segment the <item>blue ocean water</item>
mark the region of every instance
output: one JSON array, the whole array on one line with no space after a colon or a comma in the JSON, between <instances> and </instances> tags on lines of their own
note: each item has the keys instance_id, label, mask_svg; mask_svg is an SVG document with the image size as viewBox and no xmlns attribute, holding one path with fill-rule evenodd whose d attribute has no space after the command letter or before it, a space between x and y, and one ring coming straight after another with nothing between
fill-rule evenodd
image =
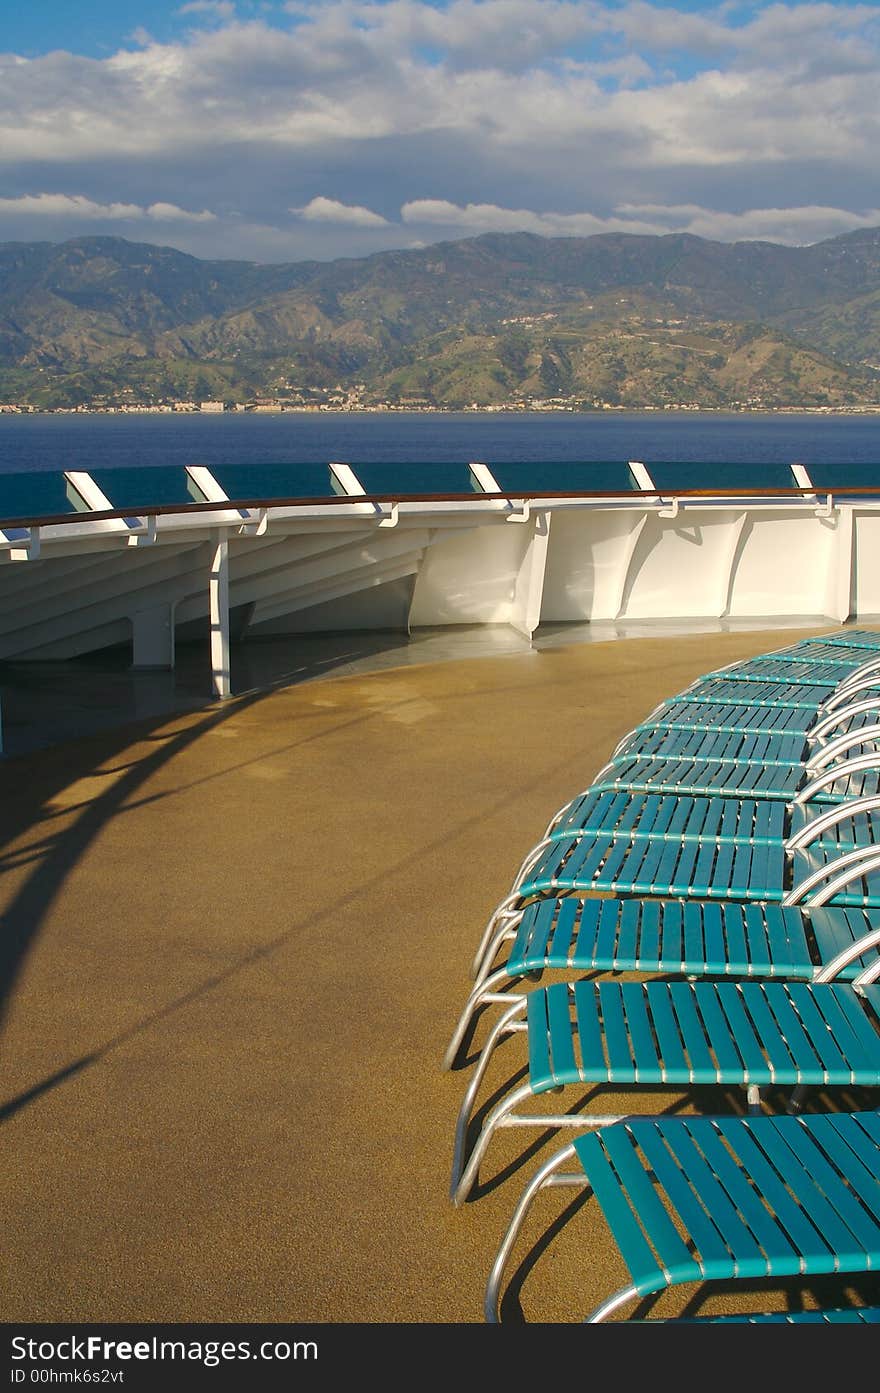
<instances>
[{"instance_id":1,"label":"blue ocean water","mask_svg":"<svg viewBox=\"0 0 880 1393\"><path fill-rule=\"evenodd\" d=\"M853 415L662 412L595 413L250 413L142 415L0 414L0 475L48 473L74 469L94 473L115 470L138 471L197 463L228 473L240 498L247 495L251 477L257 487L260 470L274 465L279 480L295 465L308 493L331 461L345 461L358 472L369 492L467 490L469 461L487 462L504 489L618 489L630 486L627 460L645 462L658 486L667 488L791 486L791 463L805 463L817 486L880 484L880 414Z\"/></svg>"}]
</instances>

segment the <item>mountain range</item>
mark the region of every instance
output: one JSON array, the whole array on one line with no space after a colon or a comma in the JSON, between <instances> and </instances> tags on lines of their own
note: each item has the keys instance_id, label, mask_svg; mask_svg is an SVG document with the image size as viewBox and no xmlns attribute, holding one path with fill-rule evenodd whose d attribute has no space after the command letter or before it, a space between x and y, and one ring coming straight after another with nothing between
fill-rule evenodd
<instances>
[{"instance_id":1,"label":"mountain range","mask_svg":"<svg viewBox=\"0 0 880 1393\"><path fill-rule=\"evenodd\" d=\"M350 260L280 264L200 260L171 248L99 236L49 243L0 243L0 400L49 407L214 399L240 403L266 398L297 404L330 400L448 407L560 403L572 406L849 407L880 404L880 228L873 227L800 248L763 242L719 243L689 235L546 238L525 233L494 234Z\"/></svg>"}]
</instances>

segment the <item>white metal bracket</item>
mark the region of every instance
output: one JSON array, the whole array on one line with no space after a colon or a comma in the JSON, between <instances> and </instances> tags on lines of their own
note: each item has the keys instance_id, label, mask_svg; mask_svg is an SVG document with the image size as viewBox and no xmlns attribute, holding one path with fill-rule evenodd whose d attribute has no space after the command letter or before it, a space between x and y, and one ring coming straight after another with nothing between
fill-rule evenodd
<instances>
[{"instance_id":1,"label":"white metal bracket","mask_svg":"<svg viewBox=\"0 0 880 1393\"><path fill-rule=\"evenodd\" d=\"M521 523L529 522L530 516L530 504L529 500L523 500L520 512L513 511L506 516L506 522Z\"/></svg>"},{"instance_id":2,"label":"white metal bracket","mask_svg":"<svg viewBox=\"0 0 880 1393\"><path fill-rule=\"evenodd\" d=\"M158 526L158 519L156 514L151 514L146 516L146 522L131 530L126 539L128 546L141 546L154 544L157 538Z\"/></svg>"},{"instance_id":3,"label":"white metal bracket","mask_svg":"<svg viewBox=\"0 0 880 1393\"><path fill-rule=\"evenodd\" d=\"M817 506L814 511L815 516L825 518L835 517L837 514L837 510L833 502L833 497L830 491L827 495L825 503Z\"/></svg>"},{"instance_id":4,"label":"white metal bracket","mask_svg":"<svg viewBox=\"0 0 880 1393\"><path fill-rule=\"evenodd\" d=\"M383 515L378 524L379 527L392 528L397 525L399 517L399 505L396 501L391 504L390 511L387 515Z\"/></svg>"},{"instance_id":5,"label":"white metal bracket","mask_svg":"<svg viewBox=\"0 0 880 1393\"><path fill-rule=\"evenodd\" d=\"M268 509L264 507L258 510L256 517L249 515L249 519L241 524L238 530L240 535L247 536L262 536L266 534L268 527Z\"/></svg>"},{"instance_id":6,"label":"white metal bracket","mask_svg":"<svg viewBox=\"0 0 880 1393\"><path fill-rule=\"evenodd\" d=\"M670 503L659 508L658 512L658 516L665 518L673 519L678 516L680 508L680 502L677 496L672 499Z\"/></svg>"},{"instance_id":7,"label":"white metal bracket","mask_svg":"<svg viewBox=\"0 0 880 1393\"><path fill-rule=\"evenodd\" d=\"M40 526L33 526L27 530L27 536L20 539L9 539L8 555L11 561L27 561L39 559L41 549Z\"/></svg>"}]
</instances>

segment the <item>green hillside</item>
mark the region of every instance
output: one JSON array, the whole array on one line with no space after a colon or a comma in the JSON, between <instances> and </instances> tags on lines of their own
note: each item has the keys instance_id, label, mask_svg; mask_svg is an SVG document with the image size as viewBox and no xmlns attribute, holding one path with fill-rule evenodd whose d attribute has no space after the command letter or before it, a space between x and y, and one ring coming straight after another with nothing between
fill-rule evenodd
<instances>
[{"instance_id":1,"label":"green hillside","mask_svg":"<svg viewBox=\"0 0 880 1393\"><path fill-rule=\"evenodd\" d=\"M493 235L353 260L275 265L202 261L171 249L107 238L0 245L0 400L48 407L216 399L242 403L262 396L300 404L336 393L365 405L382 401L450 407L559 402L574 406L855 406L880 404L880 228L797 248L761 243L721 244L686 235L647 237L619 235L550 239L527 234Z\"/></svg>"}]
</instances>

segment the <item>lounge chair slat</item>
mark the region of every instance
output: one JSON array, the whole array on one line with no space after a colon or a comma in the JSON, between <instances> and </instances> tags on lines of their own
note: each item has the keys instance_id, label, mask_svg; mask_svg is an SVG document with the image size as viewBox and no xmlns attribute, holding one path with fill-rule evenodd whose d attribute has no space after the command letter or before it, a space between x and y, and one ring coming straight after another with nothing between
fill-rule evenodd
<instances>
[{"instance_id":1,"label":"lounge chair slat","mask_svg":"<svg viewBox=\"0 0 880 1393\"><path fill-rule=\"evenodd\" d=\"M550 1044L550 1078L553 1084L578 1082L580 1074L575 1055L571 1019L569 992L567 983L556 983L547 988L546 1023Z\"/></svg>"},{"instance_id":2,"label":"lounge chair slat","mask_svg":"<svg viewBox=\"0 0 880 1393\"><path fill-rule=\"evenodd\" d=\"M720 905L708 903L702 909L703 933L703 959L709 972L721 974L728 970L727 965L728 954Z\"/></svg>"},{"instance_id":3,"label":"lounge chair slat","mask_svg":"<svg viewBox=\"0 0 880 1393\"><path fill-rule=\"evenodd\" d=\"M678 1022L668 990L662 990L654 993L651 998L651 1014L657 1038L659 1055L663 1062L663 1076L657 1081L662 1082L677 1080L691 1083L690 1067L681 1035Z\"/></svg>"},{"instance_id":4,"label":"lounge chair slat","mask_svg":"<svg viewBox=\"0 0 880 1393\"><path fill-rule=\"evenodd\" d=\"M602 1011L600 1032L607 1052L607 1063L599 1077L601 1081L616 1084L631 1084L636 1080L637 1074L622 993L622 984L607 980L598 984L598 990L584 991L586 984L580 983L575 986L575 996L578 1003L578 1019L583 1012L587 1017L598 1008ZM587 1082L591 1076L584 1076Z\"/></svg>"},{"instance_id":5,"label":"lounge chair slat","mask_svg":"<svg viewBox=\"0 0 880 1393\"><path fill-rule=\"evenodd\" d=\"M817 1054L825 1061L830 1083L867 1082L868 1071L873 1069L876 1083L880 1085L880 1038L868 1015L876 1021L876 1016L870 1001L861 998L853 988L843 983L836 984L823 991L813 990L806 984L792 982L789 986L790 997L811 1037Z\"/></svg>"},{"instance_id":6,"label":"lounge chair slat","mask_svg":"<svg viewBox=\"0 0 880 1393\"><path fill-rule=\"evenodd\" d=\"M704 991L705 983L695 983L695 994L706 1024L707 1033L719 1063L720 1077L736 1077L736 1070L742 1070L743 1084L765 1084L775 1071L773 1060L768 1058L757 1031L752 1009L753 1003L761 988L759 984L747 983L748 990L741 991L734 982L720 982L716 990Z\"/></svg>"},{"instance_id":7,"label":"lounge chair slat","mask_svg":"<svg viewBox=\"0 0 880 1393\"><path fill-rule=\"evenodd\" d=\"M820 1125L811 1130L809 1147L805 1147L803 1135L795 1130L797 1119L783 1116L778 1118L778 1127L766 1144L767 1153L779 1164L785 1166L788 1184L796 1190L803 1214L821 1227L823 1236L832 1249L832 1270L866 1270L876 1266L880 1227L876 1221L877 1178L875 1157L873 1174L864 1171L856 1181L849 1155L845 1157L847 1169L843 1170L828 1159L835 1145L835 1132L827 1133L821 1124L821 1115L816 1115ZM858 1142L855 1129L845 1124L845 1119L857 1116L850 1114L839 1117L844 1125L838 1136ZM797 1221L798 1215L787 1210L788 1220ZM828 1149L821 1143L824 1132L828 1139ZM792 1162L781 1152L784 1145ZM852 1188L858 1185L858 1199Z\"/></svg>"},{"instance_id":8,"label":"lounge chair slat","mask_svg":"<svg viewBox=\"0 0 880 1393\"><path fill-rule=\"evenodd\" d=\"M548 1019L548 996L546 992L534 992L528 996L526 1010L528 1033L528 1066L530 1086L534 1092L540 1092L553 1086L553 1068L551 1060Z\"/></svg>"},{"instance_id":9,"label":"lounge chair slat","mask_svg":"<svg viewBox=\"0 0 880 1393\"><path fill-rule=\"evenodd\" d=\"M637 1292L644 1296L663 1288L667 1282L665 1273L681 1274L679 1280L687 1280L689 1274L699 1277L699 1268L676 1231L654 1189L634 1155L630 1162L625 1156L615 1156L613 1167L602 1139L592 1132L576 1139L574 1145L583 1169L595 1197L610 1227ZM646 1239L643 1224L647 1227L660 1255L660 1262Z\"/></svg>"},{"instance_id":10,"label":"lounge chair slat","mask_svg":"<svg viewBox=\"0 0 880 1393\"><path fill-rule=\"evenodd\" d=\"M830 1164L848 1182L843 1199L848 1204L858 1199L850 1213L850 1222L860 1230L865 1250L876 1249L880 1243L880 1177L878 1173L877 1156L880 1145L880 1115L874 1111L849 1114L817 1113L810 1119L813 1131ZM880 1266L880 1254L875 1254L875 1259L870 1265L874 1267Z\"/></svg>"},{"instance_id":11,"label":"lounge chair slat","mask_svg":"<svg viewBox=\"0 0 880 1393\"><path fill-rule=\"evenodd\" d=\"M707 1166L704 1153L706 1141L686 1123L670 1132L658 1122L645 1127L639 1119L633 1122L631 1130L652 1169L680 1215L699 1252L699 1275L723 1279L744 1271L758 1277L764 1272L764 1260L755 1238L734 1207L718 1172Z\"/></svg>"},{"instance_id":12,"label":"lounge chair slat","mask_svg":"<svg viewBox=\"0 0 880 1393\"><path fill-rule=\"evenodd\" d=\"M717 1175L761 1249L763 1275L778 1277L798 1275L802 1269L806 1255L810 1256L810 1271L826 1272L834 1269L830 1244L800 1208L799 1199L791 1196L787 1187L793 1168L796 1177L800 1178L802 1167L783 1169L769 1163L764 1153L754 1142L752 1128L731 1129L725 1124L731 1119L719 1118L714 1127L707 1128L689 1123L687 1130L698 1135L705 1162L711 1174ZM766 1139L761 1131L763 1149L773 1150L776 1140L772 1131ZM762 1275L761 1269L754 1268L736 1275L756 1277Z\"/></svg>"},{"instance_id":13,"label":"lounge chair slat","mask_svg":"<svg viewBox=\"0 0 880 1393\"><path fill-rule=\"evenodd\" d=\"M662 912L659 902L645 902L643 907L633 900L624 903L621 913L621 921L627 923L635 947L633 956L636 969L654 971L654 965L662 958Z\"/></svg>"},{"instance_id":14,"label":"lounge chair slat","mask_svg":"<svg viewBox=\"0 0 880 1393\"><path fill-rule=\"evenodd\" d=\"M692 984L684 982L673 982L669 984L650 984L668 988L669 996L690 1064L690 1078L682 1081L700 1084L711 1084L719 1081L719 1073L710 1050L700 1013L697 1008Z\"/></svg>"},{"instance_id":15,"label":"lounge chair slat","mask_svg":"<svg viewBox=\"0 0 880 1393\"><path fill-rule=\"evenodd\" d=\"M819 1167L820 1150L807 1134L791 1128L787 1141L781 1126L787 1121L798 1123L798 1119L779 1117L772 1119L779 1124L775 1129L760 1132L761 1145L757 1146L753 1132L729 1127L729 1119L719 1119L719 1130L742 1168L768 1202L779 1227L791 1249L798 1256L797 1272L808 1257L810 1273L826 1273L835 1271L837 1253L842 1247L851 1250L851 1236L815 1177ZM768 1275L781 1276L794 1275L791 1266L774 1261ZM840 1183L839 1178L830 1186L833 1192Z\"/></svg>"},{"instance_id":16,"label":"lounge chair slat","mask_svg":"<svg viewBox=\"0 0 880 1393\"><path fill-rule=\"evenodd\" d=\"M659 1054L654 1037L649 1010L649 996L638 982L610 983L599 983L600 990L606 986L619 987L619 995L631 1053L634 1063L634 1082L644 1084L659 1084L664 1082L670 1067L669 1062ZM609 1081L613 1084L617 1080L613 1078Z\"/></svg>"}]
</instances>

